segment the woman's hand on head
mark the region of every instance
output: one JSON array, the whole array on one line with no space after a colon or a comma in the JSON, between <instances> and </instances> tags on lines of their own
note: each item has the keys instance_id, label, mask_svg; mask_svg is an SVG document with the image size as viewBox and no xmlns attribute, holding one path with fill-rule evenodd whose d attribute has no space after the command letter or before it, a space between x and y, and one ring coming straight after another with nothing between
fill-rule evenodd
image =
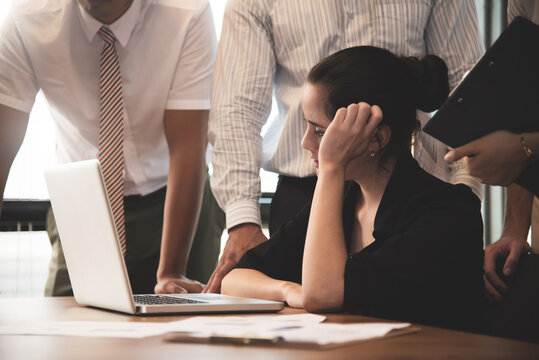
<instances>
[{"instance_id":1,"label":"woman's hand on head","mask_svg":"<svg viewBox=\"0 0 539 360\"><path fill-rule=\"evenodd\" d=\"M326 168L344 170L351 161L368 151L369 143L383 117L382 110L376 105L371 106L366 103L362 102L357 104L352 104L345 108L341 108L337 111L333 120L327 129L321 141L319 152L320 169Z\"/></svg>"}]
</instances>

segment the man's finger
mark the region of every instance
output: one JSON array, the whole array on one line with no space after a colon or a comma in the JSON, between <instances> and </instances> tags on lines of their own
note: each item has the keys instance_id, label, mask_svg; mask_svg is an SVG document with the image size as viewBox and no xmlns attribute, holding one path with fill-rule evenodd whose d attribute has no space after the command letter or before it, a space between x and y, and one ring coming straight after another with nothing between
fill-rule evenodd
<instances>
[{"instance_id":1,"label":"man's finger","mask_svg":"<svg viewBox=\"0 0 539 360\"><path fill-rule=\"evenodd\" d=\"M510 253L505 262L503 270L503 274L506 276L512 276L516 268L520 258L521 252L522 254L522 250L520 247L520 249L512 251Z\"/></svg>"},{"instance_id":2,"label":"man's finger","mask_svg":"<svg viewBox=\"0 0 539 360\"><path fill-rule=\"evenodd\" d=\"M505 293L508 289L506 284L502 280L499 276L496 270L496 262L497 256L494 256L490 253L486 252L484 262L484 276L488 281L497 291L497 292L501 292Z\"/></svg>"},{"instance_id":3,"label":"man's finger","mask_svg":"<svg viewBox=\"0 0 539 360\"><path fill-rule=\"evenodd\" d=\"M508 276L512 276L519 263L522 253L530 251L530 247L527 242L513 242L511 249L507 258L504 265L503 271L504 275Z\"/></svg>"},{"instance_id":4,"label":"man's finger","mask_svg":"<svg viewBox=\"0 0 539 360\"><path fill-rule=\"evenodd\" d=\"M484 275L485 290L485 294L490 301L499 301L502 299L502 295L495 289L485 276Z\"/></svg>"},{"instance_id":5,"label":"man's finger","mask_svg":"<svg viewBox=\"0 0 539 360\"><path fill-rule=\"evenodd\" d=\"M188 291L186 292L193 293L199 293L202 291L203 287L199 282L195 281L179 281L178 280L177 285L182 287Z\"/></svg>"},{"instance_id":6,"label":"man's finger","mask_svg":"<svg viewBox=\"0 0 539 360\"><path fill-rule=\"evenodd\" d=\"M505 293L508 291L508 287L505 283L498 275L496 272L485 272L485 275L491 285L495 288L497 292Z\"/></svg>"},{"instance_id":7,"label":"man's finger","mask_svg":"<svg viewBox=\"0 0 539 360\"><path fill-rule=\"evenodd\" d=\"M178 293L180 294L184 294L188 292L186 289L171 281L172 282L168 282L165 286L165 291L169 294L174 294Z\"/></svg>"},{"instance_id":8,"label":"man's finger","mask_svg":"<svg viewBox=\"0 0 539 360\"><path fill-rule=\"evenodd\" d=\"M211 285L207 286L206 287L204 290L205 293L220 293L220 288L222 279L217 276L212 280L212 281Z\"/></svg>"},{"instance_id":9,"label":"man's finger","mask_svg":"<svg viewBox=\"0 0 539 360\"><path fill-rule=\"evenodd\" d=\"M219 269L216 270L216 272L212 291L210 292L216 293L220 293L221 289L221 286L223 278L228 274L231 269L232 268L228 266L224 266Z\"/></svg>"},{"instance_id":10,"label":"man's finger","mask_svg":"<svg viewBox=\"0 0 539 360\"><path fill-rule=\"evenodd\" d=\"M222 280L224 277L228 272L228 271L222 269L226 266L224 265L219 265L212 275L208 284L204 290L205 293L220 293L221 284Z\"/></svg>"},{"instance_id":11,"label":"man's finger","mask_svg":"<svg viewBox=\"0 0 539 360\"><path fill-rule=\"evenodd\" d=\"M213 292L213 287L215 275L215 270L210 277L210 278L208 281L208 282L202 292L205 293L209 293Z\"/></svg>"},{"instance_id":12,"label":"man's finger","mask_svg":"<svg viewBox=\"0 0 539 360\"><path fill-rule=\"evenodd\" d=\"M450 151L444 156L444 160L448 162L452 162L457 161L461 159L466 156L473 156L475 153L473 141L460 147L454 149Z\"/></svg>"}]
</instances>

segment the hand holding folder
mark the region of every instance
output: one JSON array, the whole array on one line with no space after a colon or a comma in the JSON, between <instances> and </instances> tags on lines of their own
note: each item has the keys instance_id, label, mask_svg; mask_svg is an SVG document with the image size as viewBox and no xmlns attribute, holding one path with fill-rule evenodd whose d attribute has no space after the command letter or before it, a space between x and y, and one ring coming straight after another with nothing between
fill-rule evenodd
<instances>
[{"instance_id":1,"label":"hand holding folder","mask_svg":"<svg viewBox=\"0 0 539 360\"><path fill-rule=\"evenodd\" d=\"M539 26L524 18L518 16L508 27L451 94L448 99L422 130L448 145L455 148L499 130L505 130L515 134L539 131L539 45ZM524 170L515 182L533 191L537 194L539 190L539 164L535 162Z\"/></svg>"},{"instance_id":2,"label":"hand holding folder","mask_svg":"<svg viewBox=\"0 0 539 360\"><path fill-rule=\"evenodd\" d=\"M530 158L524 150L521 135L501 130L503 131L496 131L455 149L451 150L444 158L446 161L453 162L465 158L466 167L470 175L478 177L481 182L485 184L508 186L530 165Z\"/></svg>"}]
</instances>

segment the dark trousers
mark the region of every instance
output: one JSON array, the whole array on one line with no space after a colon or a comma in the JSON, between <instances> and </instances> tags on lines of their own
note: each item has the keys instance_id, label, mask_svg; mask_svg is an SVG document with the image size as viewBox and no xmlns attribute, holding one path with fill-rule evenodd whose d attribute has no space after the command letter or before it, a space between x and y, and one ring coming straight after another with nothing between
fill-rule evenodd
<instances>
[{"instance_id":1,"label":"dark trousers","mask_svg":"<svg viewBox=\"0 0 539 360\"><path fill-rule=\"evenodd\" d=\"M271 236L278 230L280 226L287 222L305 206L311 203L316 185L317 177L315 176L303 178L298 178L280 175L277 187L270 206L269 231Z\"/></svg>"},{"instance_id":2,"label":"dark trousers","mask_svg":"<svg viewBox=\"0 0 539 360\"><path fill-rule=\"evenodd\" d=\"M133 293L153 293L156 282L156 274L159 263L166 187L146 196L128 196L124 198L127 249L125 259L127 269ZM212 195L208 179L206 179L201 212L197 229L189 257L186 275L190 278L206 283L216 265L220 249L220 240L225 224L224 214ZM52 248L51 260L49 266L49 273L45 289L45 296L71 296L72 292L66 265L58 233L52 212L50 209L47 218L47 229Z\"/></svg>"}]
</instances>

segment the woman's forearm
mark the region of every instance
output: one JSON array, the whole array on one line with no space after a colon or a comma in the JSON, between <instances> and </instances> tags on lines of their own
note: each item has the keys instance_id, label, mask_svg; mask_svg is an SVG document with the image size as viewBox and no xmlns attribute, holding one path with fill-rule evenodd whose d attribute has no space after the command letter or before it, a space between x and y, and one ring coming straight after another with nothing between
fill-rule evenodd
<instances>
[{"instance_id":1,"label":"woman's forearm","mask_svg":"<svg viewBox=\"0 0 539 360\"><path fill-rule=\"evenodd\" d=\"M342 212L344 181L344 173L337 171L321 171L318 180L312 204L307 233L304 253L302 277L303 295L303 303L306 310L316 312L337 310L342 307L344 292L344 270L346 259L346 251L342 221Z\"/></svg>"},{"instance_id":2,"label":"woman's forearm","mask_svg":"<svg viewBox=\"0 0 539 360\"><path fill-rule=\"evenodd\" d=\"M272 278L259 271L251 269L237 268L226 275L222 282L221 291L224 294L242 297L246 297L276 301L287 301L286 295L291 283L286 281L278 280Z\"/></svg>"}]
</instances>

